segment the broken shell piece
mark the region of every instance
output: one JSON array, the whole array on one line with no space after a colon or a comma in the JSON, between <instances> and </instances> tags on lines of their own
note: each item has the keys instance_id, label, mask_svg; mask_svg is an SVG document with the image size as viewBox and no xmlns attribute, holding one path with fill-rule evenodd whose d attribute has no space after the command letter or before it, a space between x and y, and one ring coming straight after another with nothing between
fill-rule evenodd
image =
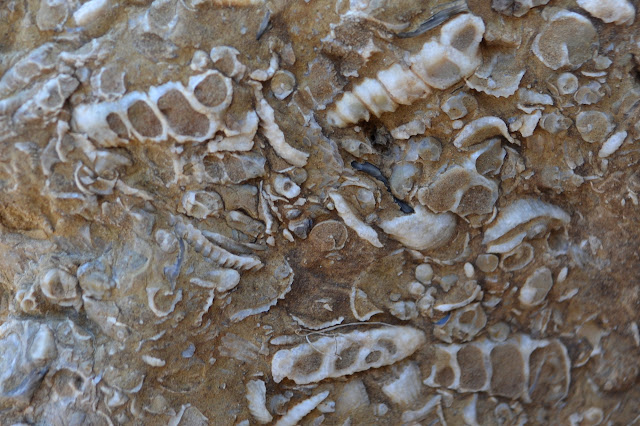
<instances>
[{"instance_id":1,"label":"broken shell piece","mask_svg":"<svg viewBox=\"0 0 640 426\"><path fill-rule=\"evenodd\" d=\"M500 268L507 272L511 272L519 270L523 268L533 261L535 252L533 247L530 243L523 242L509 252L504 254L500 262Z\"/></svg>"},{"instance_id":2,"label":"broken shell piece","mask_svg":"<svg viewBox=\"0 0 640 426\"><path fill-rule=\"evenodd\" d=\"M352 289L349 300L351 312L358 321L368 321L373 316L384 312L376 307L368 298L367 294L363 291L354 286Z\"/></svg>"},{"instance_id":3,"label":"broken shell piece","mask_svg":"<svg viewBox=\"0 0 640 426\"><path fill-rule=\"evenodd\" d=\"M488 253L505 253L510 251L527 238L534 238L542 235L552 228L569 224L570 216L561 208L537 199L518 199L501 209L496 220L486 231L482 243L488 245Z\"/></svg>"},{"instance_id":4,"label":"broken shell piece","mask_svg":"<svg viewBox=\"0 0 640 426\"><path fill-rule=\"evenodd\" d=\"M452 120L456 120L464 117L471 111L475 110L477 107L477 99L466 92L460 92L450 97L441 105L442 111Z\"/></svg>"},{"instance_id":5,"label":"broken shell piece","mask_svg":"<svg viewBox=\"0 0 640 426\"><path fill-rule=\"evenodd\" d=\"M190 282L204 288L215 288L218 292L223 293L235 288L240 283L240 276L239 272L233 269L215 269L207 272L203 279L195 278L191 278Z\"/></svg>"},{"instance_id":6,"label":"broken shell piece","mask_svg":"<svg viewBox=\"0 0 640 426\"><path fill-rule=\"evenodd\" d=\"M74 12L73 17L77 26L83 27L95 21L98 17L103 16L110 6L110 2L107 0L91 0L86 2Z\"/></svg>"},{"instance_id":7,"label":"broken shell piece","mask_svg":"<svg viewBox=\"0 0 640 426\"><path fill-rule=\"evenodd\" d=\"M550 0L492 0L491 7L494 10L507 16L523 17L531 8L547 4Z\"/></svg>"},{"instance_id":8,"label":"broken shell piece","mask_svg":"<svg viewBox=\"0 0 640 426\"><path fill-rule=\"evenodd\" d=\"M482 175L496 175L500 172L506 156L506 151L502 146L500 138L495 138L489 140L484 143L480 144L474 146L470 159L475 161L476 171Z\"/></svg>"},{"instance_id":9,"label":"broken shell piece","mask_svg":"<svg viewBox=\"0 0 640 426\"><path fill-rule=\"evenodd\" d=\"M399 163L393 167L389 182L390 187L393 194L400 199L405 199L411 191L420 173L420 171L416 165L409 163Z\"/></svg>"},{"instance_id":10,"label":"broken shell piece","mask_svg":"<svg viewBox=\"0 0 640 426\"><path fill-rule=\"evenodd\" d=\"M248 407L251 414L259 423L265 424L270 422L273 420L273 416L269 412L266 407L266 387L264 381L260 380L251 380L246 384L247 391L246 398L248 401Z\"/></svg>"},{"instance_id":11,"label":"broken shell piece","mask_svg":"<svg viewBox=\"0 0 640 426\"><path fill-rule=\"evenodd\" d=\"M76 290L78 283L77 277L63 270L55 268L48 270L40 282L40 287L43 293L48 300L63 307L74 306L79 302L78 294Z\"/></svg>"},{"instance_id":12,"label":"broken shell piece","mask_svg":"<svg viewBox=\"0 0 640 426\"><path fill-rule=\"evenodd\" d=\"M416 363L412 362L404 365L399 373L391 380L382 386L382 390L385 395L395 403L406 406L410 406L418 400L421 394L422 380L420 370Z\"/></svg>"},{"instance_id":13,"label":"broken shell piece","mask_svg":"<svg viewBox=\"0 0 640 426\"><path fill-rule=\"evenodd\" d=\"M272 92L275 98L279 100L283 100L291 94L295 88L296 82L295 76L291 72L283 70L277 70L270 82Z\"/></svg>"},{"instance_id":14,"label":"broken shell piece","mask_svg":"<svg viewBox=\"0 0 640 426\"><path fill-rule=\"evenodd\" d=\"M438 304L435 305L435 309L441 312L447 312L467 306L476 299L481 299L483 295L482 289L475 280L470 280L455 286L453 290L450 290L444 298L440 300Z\"/></svg>"},{"instance_id":15,"label":"broken shell piece","mask_svg":"<svg viewBox=\"0 0 640 426\"><path fill-rule=\"evenodd\" d=\"M221 197L216 191L187 191L182 198L181 207L178 211L192 217L199 219L204 219L210 216L217 215L224 210L224 205Z\"/></svg>"},{"instance_id":16,"label":"broken shell piece","mask_svg":"<svg viewBox=\"0 0 640 426\"><path fill-rule=\"evenodd\" d=\"M604 90L602 90L602 85L596 81L592 81L584 85L577 90L574 95L574 100L580 105L589 105L594 104L598 102L602 99L605 94Z\"/></svg>"},{"instance_id":17,"label":"broken shell piece","mask_svg":"<svg viewBox=\"0 0 640 426\"><path fill-rule=\"evenodd\" d=\"M276 174L274 180L273 185L276 192L285 197L289 199L295 198L299 195L301 190L299 186L295 183L288 177L281 174Z\"/></svg>"},{"instance_id":18,"label":"broken shell piece","mask_svg":"<svg viewBox=\"0 0 640 426\"><path fill-rule=\"evenodd\" d=\"M432 367L430 376L423 383L432 387L444 387L461 392L483 392L512 399L521 399L525 402L537 402L554 403L566 397L569 388L571 363L565 346L558 340L535 340L526 335L520 334L502 342L495 342L484 338L468 344L436 345L436 361Z\"/></svg>"},{"instance_id":19,"label":"broken shell piece","mask_svg":"<svg viewBox=\"0 0 640 426\"><path fill-rule=\"evenodd\" d=\"M553 285L553 280L551 271L545 267L537 269L529 276L521 289L520 288L519 300L521 304L527 307L532 307L542 304L548 293Z\"/></svg>"},{"instance_id":20,"label":"broken shell piece","mask_svg":"<svg viewBox=\"0 0 640 426\"><path fill-rule=\"evenodd\" d=\"M450 317L444 325L437 325L434 329L434 336L447 343L451 343L455 340L465 342L472 340L486 325L487 321L487 317L480 303L474 303L458 310Z\"/></svg>"},{"instance_id":21,"label":"broken shell piece","mask_svg":"<svg viewBox=\"0 0 640 426\"><path fill-rule=\"evenodd\" d=\"M309 398L297 404L293 407L282 417L275 424L275 426L296 426L303 418L317 407L320 403L326 399L329 394L329 391L324 391Z\"/></svg>"},{"instance_id":22,"label":"broken shell piece","mask_svg":"<svg viewBox=\"0 0 640 426\"><path fill-rule=\"evenodd\" d=\"M504 121L497 117L490 116L486 116L468 123L458 134L454 140L454 145L458 148L463 149L482 142L496 136L502 136L510 142L515 143L514 139L510 135Z\"/></svg>"},{"instance_id":23,"label":"broken shell piece","mask_svg":"<svg viewBox=\"0 0 640 426\"><path fill-rule=\"evenodd\" d=\"M548 67L554 70L567 66L577 68L592 57L598 44L598 34L590 20L580 14L562 9L551 16L546 25L533 41L532 51L540 61Z\"/></svg>"},{"instance_id":24,"label":"broken shell piece","mask_svg":"<svg viewBox=\"0 0 640 426\"><path fill-rule=\"evenodd\" d=\"M609 134L613 130L614 126L612 118L609 114L599 111L583 111L578 114L576 118L576 128L577 128L584 141L591 143L604 141Z\"/></svg>"},{"instance_id":25,"label":"broken shell piece","mask_svg":"<svg viewBox=\"0 0 640 426\"><path fill-rule=\"evenodd\" d=\"M475 264L482 272L486 273L490 273L496 270L499 260L497 256L493 254L480 254L477 258Z\"/></svg>"},{"instance_id":26,"label":"broken shell piece","mask_svg":"<svg viewBox=\"0 0 640 426\"><path fill-rule=\"evenodd\" d=\"M458 166L454 166L437 177L433 183L428 187L421 188L418 194L418 198L421 203L427 205L432 211L439 212L451 211L462 217L472 214L486 214L491 213L499 194L498 187L496 183L472 170Z\"/></svg>"},{"instance_id":27,"label":"broken shell piece","mask_svg":"<svg viewBox=\"0 0 640 426\"><path fill-rule=\"evenodd\" d=\"M635 7L627 0L577 0L578 5L595 17L600 19L606 23L614 23L617 25L629 25L633 23L635 15Z\"/></svg>"},{"instance_id":28,"label":"broken shell piece","mask_svg":"<svg viewBox=\"0 0 640 426\"><path fill-rule=\"evenodd\" d=\"M126 90L124 78L125 74L118 66L110 65L102 68L91 76L91 84L94 89L97 96L102 100L113 101L125 94Z\"/></svg>"},{"instance_id":29,"label":"broken shell piece","mask_svg":"<svg viewBox=\"0 0 640 426\"><path fill-rule=\"evenodd\" d=\"M346 225L354 230L359 237L367 241L375 247L379 248L383 247L382 243L378 240L378 235L374 229L365 223L353 213L351 206L348 203L342 196L336 192L331 192L329 196L333 202L338 213Z\"/></svg>"},{"instance_id":30,"label":"broken shell piece","mask_svg":"<svg viewBox=\"0 0 640 426\"><path fill-rule=\"evenodd\" d=\"M246 66L241 63L237 58L240 53L237 49L227 46L216 46L211 49L210 54L210 58L215 68L219 70L228 77L235 79L237 81L241 79L246 71Z\"/></svg>"},{"instance_id":31,"label":"broken shell piece","mask_svg":"<svg viewBox=\"0 0 640 426\"><path fill-rule=\"evenodd\" d=\"M365 386L361 379L356 378L347 382L336 396L337 400L335 404L334 410L338 416L342 417L346 416L363 407L368 407L370 404L370 399Z\"/></svg>"},{"instance_id":32,"label":"broken shell piece","mask_svg":"<svg viewBox=\"0 0 640 426\"><path fill-rule=\"evenodd\" d=\"M452 238L455 231L456 221L455 216L449 213L437 214L430 213L424 206L416 206L414 213L400 216L379 222L379 226L384 232L407 247L418 250L430 250L441 246L447 242Z\"/></svg>"},{"instance_id":33,"label":"broken shell piece","mask_svg":"<svg viewBox=\"0 0 640 426\"><path fill-rule=\"evenodd\" d=\"M163 229L158 229L155 234L155 239L156 243L160 246L160 249L166 253L172 253L178 250L179 244L177 239L173 233Z\"/></svg>"},{"instance_id":34,"label":"broken shell piece","mask_svg":"<svg viewBox=\"0 0 640 426\"><path fill-rule=\"evenodd\" d=\"M275 121L274 110L262 96L259 85L254 88L254 93L256 96L256 111L260 119L260 126L264 135L277 155L289 163L297 167L305 167L309 154L301 151L293 147L286 142L284 134Z\"/></svg>"},{"instance_id":35,"label":"broken shell piece","mask_svg":"<svg viewBox=\"0 0 640 426\"><path fill-rule=\"evenodd\" d=\"M527 69L522 69L521 65L514 54L497 53L492 56L490 61L485 61L467 81L467 86L477 91L486 93L495 97L511 97L518 89L521 81Z\"/></svg>"},{"instance_id":36,"label":"broken shell piece","mask_svg":"<svg viewBox=\"0 0 640 426\"><path fill-rule=\"evenodd\" d=\"M390 304L389 309L389 313L395 317L401 320L406 321L415 319L418 315L415 302L411 301L398 301Z\"/></svg>"},{"instance_id":37,"label":"broken shell piece","mask_svg":"<svg viewBox=\"0 0 640 426\"><path fill-rule=\"evenodd\" d=\"M404 140L408 139L412 136L423 134L426 130L427 124L426 126L425 120L416 119L401 125L391 130L391 136L395 139Z\"/></svg>"},{"instance_id":38,"label":"broken shell piece","mask_svg":"<svg viewBox=\"0 0 640 426\"><path fill-rule=\"evenodd\" d=\"M272 362L272 375L275 382L279 384L285 377L292 380L297 384L305 384L318 382L326 378L334 378L349 375L354 373L395 363L409 356L425 343L425 336L421 331L411 327L383 327L362 332L356 331L350 333L321 338L308 344L303 344L288 350L280 350L274 356Z\"/></svg>"},{"instance_id":39,"label":"broken shell piece","mask_svg":"<svg viewBox=\"0 0 640 426\"><path fill-rule=\"evenodd\" d=\"M603 144L598 154L599 158L606 158L614 153L621 147L624 142L627 135L627 131L622 131L614 134Z\"/></svg>"}]
</instances>

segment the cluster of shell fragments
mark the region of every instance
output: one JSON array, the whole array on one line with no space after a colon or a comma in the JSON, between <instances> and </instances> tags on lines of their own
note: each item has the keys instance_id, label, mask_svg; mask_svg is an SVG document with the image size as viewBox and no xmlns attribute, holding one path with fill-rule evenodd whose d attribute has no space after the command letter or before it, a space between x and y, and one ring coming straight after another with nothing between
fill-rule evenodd
<instances>
[{"instance_id":1,"label":"cluster of shell fragments","mask_svg":"<svg viewBox=\"0 0 640 426\"><path fill-rule=\"evenodd\" d=\"M11 425L396 425L637 424L640 420L640 259L640 20L633 0L402 0L6 0L0 8L0 425Z\"/></svg>"}]
</instances>

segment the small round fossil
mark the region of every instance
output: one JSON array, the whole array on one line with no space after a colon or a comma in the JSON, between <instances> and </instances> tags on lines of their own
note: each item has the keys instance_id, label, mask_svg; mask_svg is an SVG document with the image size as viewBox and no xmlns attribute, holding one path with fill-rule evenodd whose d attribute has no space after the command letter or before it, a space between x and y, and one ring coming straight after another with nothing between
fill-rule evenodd
<instances>
[{"instance_id":1,"label":"small round fossil","mask_svg":"<svg viewBox=\"0 0 640 426\"><path fill-rule=\"evenodd\" d=\"M274 75L271 81L271 89L274 95L277 99L282 100L289 96L295 88L296 82L295 76L291 72L284 70L278 70Z\"/></svg>"}]
</instances>

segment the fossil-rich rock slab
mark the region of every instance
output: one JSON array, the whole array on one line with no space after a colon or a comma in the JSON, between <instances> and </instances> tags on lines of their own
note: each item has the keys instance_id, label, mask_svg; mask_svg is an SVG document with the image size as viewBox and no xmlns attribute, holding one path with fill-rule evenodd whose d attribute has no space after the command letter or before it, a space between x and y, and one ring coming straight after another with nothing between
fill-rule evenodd
<instances>
[{"instance_id":1,"label":"fossil-rich rock slab","mask_svg":"<svg viewBox=\"0 0 640 426\"><path fill-rule=\"evenodd\" d=\"M632 0L312 0L5 0L0 8L0 424L174 425L563 424L637 424L640 395L640 291L640 208L640 23Z\"/></svg>"}]
</instances>

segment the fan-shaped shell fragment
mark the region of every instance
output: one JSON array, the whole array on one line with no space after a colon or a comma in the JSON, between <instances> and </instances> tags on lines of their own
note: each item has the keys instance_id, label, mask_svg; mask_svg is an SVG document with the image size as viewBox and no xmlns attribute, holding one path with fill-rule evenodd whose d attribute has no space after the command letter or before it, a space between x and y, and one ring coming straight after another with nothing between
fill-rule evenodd
<instances>
[{"instance_id":1,"label":"fan-shaped shell fragment","mask_svg":"<svg viewBox=\"0 0 640 426\"><path fill-rule=\"evenodd\" d=\"M292 380L297 384L305 384L317 382L325 379L346 376L354 373L395 363L413 354L419 347L425 343L425 336L421 331L410 327L383 327L363 332L357 331L332 337L323 337L308 344L302 344L291 349L278 351L274 356L272 362L272 374L275 382L279 384L285 377Z\"/></svg>"},{"instance_id":2,"label":"fan-shaped shell fragment","mask_svg":"<svg viewBox=\"0 0 640 426\"><path fill-rule=\"evenodd\" d=\"M538 59L548 67L554 70L564 67L577 68L592 57L598 42L598 33L589 19L577 13L561 9L550 17L547 24L536 37L531 49Z\"/></svg>"}]
</instances>

